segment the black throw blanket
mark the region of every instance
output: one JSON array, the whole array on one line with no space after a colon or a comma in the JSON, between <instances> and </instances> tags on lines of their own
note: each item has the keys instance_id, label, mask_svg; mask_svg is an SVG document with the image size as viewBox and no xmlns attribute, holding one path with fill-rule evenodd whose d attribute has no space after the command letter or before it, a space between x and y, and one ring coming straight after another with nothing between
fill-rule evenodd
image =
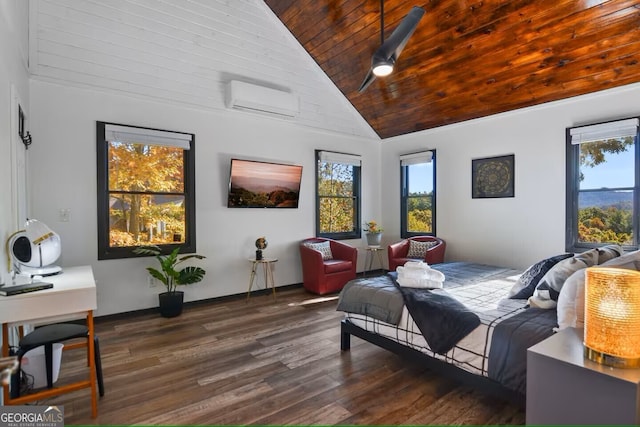
<instances>
[{"instance_id":1,"label":"black throw blanket","mask_svg":"<svg viewBox=\"0 0 640 427\"><path fill-rule=\"evenodd\" d=\"M450 350L462 339L481 324L480 318L461 303L447 294L445 290L435 289L410 288L400 286L396 280L398 276L394 273L388 273L394 283L402 293L405 304L411 316L425 338L432 351L439 354L445 354Z\"/></svg>"}]
</instances>

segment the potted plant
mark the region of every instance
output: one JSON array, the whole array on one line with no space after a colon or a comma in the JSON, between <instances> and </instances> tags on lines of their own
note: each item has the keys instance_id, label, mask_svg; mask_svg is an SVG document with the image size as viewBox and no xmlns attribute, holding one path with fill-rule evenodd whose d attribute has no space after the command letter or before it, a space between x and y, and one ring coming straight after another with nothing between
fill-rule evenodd
<instances>
[{"instance_id":1,"label":"potted plant","mask_svg":"<svg viewBox=\"0 0 640 427\"><path fill-rule=\"evenodd\" d=\"M180 247L176 247L169 255L163 255L160 248L154 245L148 245L136 248L133 252L137 254L144 255L155 256L160 265L160 270L152 267L146 268L150 275L164 284L168 292L159 293L159 300L160 314L164 317L174 317L181 314L184 300L184 292L176 290L178 285L186 285L196 283L201 281L205 275L206 271L200 267L188 266L178 270L177 266L184 261L192 258L201 259L207 258L201 255L191 254L179 256Z\"/></svg>"},{"instance_id":2,"label":"potted plant","mask_svg":"<svg viewBox=\"0 0 640 427\"><path fill-rule=\"evenodd\" d=\"M378 225L376 221L372 220L364 223L364 231L366 232L367 242L368 246L376 247L374 246L380 246L383 228Z\"/></svg>"}]
</instances>

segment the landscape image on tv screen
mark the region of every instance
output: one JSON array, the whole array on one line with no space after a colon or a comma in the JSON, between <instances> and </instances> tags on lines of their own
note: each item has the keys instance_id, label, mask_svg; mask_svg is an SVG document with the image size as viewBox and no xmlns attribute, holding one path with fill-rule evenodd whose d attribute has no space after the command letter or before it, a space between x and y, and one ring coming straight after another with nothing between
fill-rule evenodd
<instances>
[{"instance_id":1,"label":"landscape image on tv screen","mask_svg":"<svg viewBox=\"0 0 640 427\"><path fill-rule=\"evenodd\" d=\"M228 208L297 208L298 205L302 172L302 166L235 159L231 159L231 164L228 199Z\"/></svg>"}]
</instances>

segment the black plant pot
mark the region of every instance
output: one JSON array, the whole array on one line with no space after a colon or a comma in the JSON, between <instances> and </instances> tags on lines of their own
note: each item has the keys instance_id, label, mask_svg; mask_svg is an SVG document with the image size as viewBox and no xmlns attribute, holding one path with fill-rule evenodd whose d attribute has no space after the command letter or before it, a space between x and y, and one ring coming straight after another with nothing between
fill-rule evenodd
<instances>
[{"instance_id":1,"label":"black plant pot","mask_svg":"<svg viewBox=\"0 0 640 427\"><path fill-rule=\"evenodd\" d=\"M169 318L178 316L182 313L184 296L184 292L180 291L176 291L171 293L167 292L161 293L159 295L159 305L160 313L162 317Z\"/></svg>"}]
</instances>

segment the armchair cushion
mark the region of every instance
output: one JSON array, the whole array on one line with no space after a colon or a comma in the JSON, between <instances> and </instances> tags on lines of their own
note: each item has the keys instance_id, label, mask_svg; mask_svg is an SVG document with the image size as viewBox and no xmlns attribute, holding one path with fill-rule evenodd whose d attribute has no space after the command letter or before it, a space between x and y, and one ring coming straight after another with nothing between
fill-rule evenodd
<instances>
[{"instance_id":1,"label":"armchair cushion","mask_svg":"<svg viewBox=\"0 0 640 427\"><path fill-rule=\"evenodd\" d=\"M330 274L345 271L349 271L352 267L352 262L349 260L328 260L324 262L324 270L326 274Z\"/></svg>"},{"instance_id":2,"label":"armchair cushion","mask_svg":"<svg viewBox=\"0 0 640 427\"><path fill-rule=\"evenodd\" d=\"M333 255L331 250L330 241L325 241L323 242L319 242L315 243L311 242L304 243L304 245L312 249L319 251L322 255L322 259L326 261L327 260L333 260Z\"/></svg>"},{"instance_id":3,"label":"armchair cushion","mask_svg":"<svg viewBox=\"0 0 640 427\"><path fill-rule=\"evenodd\" d=\"M423 241L409 240L409 247L408 252L406 257L409 258L424 259L426 255L427 250L437 245L437 242L431 241Z\"/></svg>"}]
</instances>

